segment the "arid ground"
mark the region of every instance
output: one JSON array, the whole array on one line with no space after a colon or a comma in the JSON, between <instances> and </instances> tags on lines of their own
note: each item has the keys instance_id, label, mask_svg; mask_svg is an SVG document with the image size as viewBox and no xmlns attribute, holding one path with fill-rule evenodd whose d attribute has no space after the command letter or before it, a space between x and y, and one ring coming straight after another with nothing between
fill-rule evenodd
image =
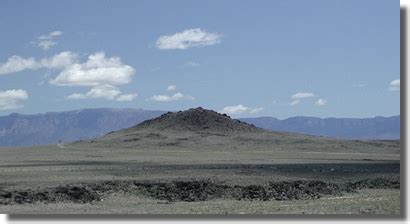
<instances>
[{"instance_id":1,"label":"arid ground","mask_svg":"<svg viewBox=\"0 0 410 224\"><path fill-rule=\"evenodd\" d=\"M0 148L0 212L15 214L66 214L73 213L98 214L102 213L119 214L400 214L400 141L354 141L263 130L214 112L199 108L181 112L164 114L160 117L130 128L109 134L101 138L60 145L52 145L24 148Z\"/></svg>"}]
</instances>

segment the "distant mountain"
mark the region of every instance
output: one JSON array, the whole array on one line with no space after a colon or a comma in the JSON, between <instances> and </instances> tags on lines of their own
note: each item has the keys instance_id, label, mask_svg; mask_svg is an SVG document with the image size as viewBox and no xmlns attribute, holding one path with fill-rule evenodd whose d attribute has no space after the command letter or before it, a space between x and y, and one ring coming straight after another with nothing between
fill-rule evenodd
<instances>
[{"instance_id":1,"label":"distant mountain","mask_svg":"<svg viewBox=\"0 0 410 224\"><path fill-rule=\"evenodd\" d=\"M271 117L247 118L239 119L245 122L249 123L261 128L277 131L283 131L300 133L333 137L345 139L400 139L400 116L384 117L379 116L374 118L328 118L324 119L315 117L305 117L299 116L281 120Z\"/></svg>"},{"instance_id":2,"label":"distant mountain","mask_svg":"<svg viewBox=\"0 0 410 224\"><path fill-rule=\"evenodd\" d=\"M67 142L95 138L103 135L109 132L131 127L136 125L144 121L158 117L167 112L159 111L136 109L120 109L100 108L98 109L89 109L61 112L56 112L32 115L26 115L13 113L7 116L0 116L0 146L24 146L48 144L55 144L60 140ZM258 127L270 130L292 132L316 135L328 136L347 139L400 139L400 116L392 117L380 117L361 119L344 119L330 118L324 119L312 117L294 117L283 120L279 120L272 117L248 118L238 119L244 122L252 124ZM200 117L194 115L204 113L208 110L202 110L197 108L197 110L190 110L181 117L177 112L174 116L182 126L186 122L191 125L194 122L201 127L206 128L215 129L220 127L209 126L207 122ZM226 126L219 116L214 117L210 116L206 116L207 118L222 122L221 124ZM165 127L167 123L164 121L159 124ZM165 117L170 120L170 115Z\"/></svg>"},{"instance_id":3,"label":"distant mountain","mask_svg":"<svg viewBox=\"0 0 410 224\"><path fill-rule=\"evenodd\" d=\"M165 111L154 111L138 109L116 109L101 108L97 109L89 109L61 112L56 112L32 115L24 115L15 113L5 116L0 117L0 146L23 146L38 145L56 143L60 140L66 142L84 139L88 139L100 136L109 132L129 127L145 120L160 116Z\"/></svg>"}]
</instances>

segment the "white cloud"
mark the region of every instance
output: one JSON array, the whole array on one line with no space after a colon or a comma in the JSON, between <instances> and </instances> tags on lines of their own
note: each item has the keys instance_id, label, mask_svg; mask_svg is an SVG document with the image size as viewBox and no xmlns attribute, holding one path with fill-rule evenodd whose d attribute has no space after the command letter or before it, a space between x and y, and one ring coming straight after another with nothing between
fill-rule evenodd
<instances>
[{"instance_id":1,"label":"white cloud","mask_svg":"<svg viewBox=\"0 0 410 224\"><path fill-rule=\"evenodd\" d=\"M56 36L60 36L64 33L61 31L54 31L49 34L49 35L55 37Z\"/></svg>"},{"instance_id":2,"label":"white cloud","mask_svg":"<svg viewBox=\"0 0 410 224\"><path fill-rule=\"evenodd\" d=\"M65 51L48 58L44 58L40 60L36 60L33 58L23 58L19 56L13 56L8 58L7 62L0 64L0 75L13 73L20 72L26 70L36 70L44 68L53 69L62 69L69 66L77 61L77 54L69 51Z\"/></svg>"},{"instance_id":3,"label":"white cloud","mask_svg":"<svg viewBox=\"0 0 410 224\"><path fill-rule=\"evenodd\" d=\"M4 74L8 74L18 72L25 70L32 70L39 69L39 65L34 58L23 58L19 56L13 56L9 58L8 58L7 62L0 64L0 75Z\"/></svg>"},{"instance_id":4,"label":"white cloud","mask_svg":"<svg viewBox=\"0 0 410 224\"><path fill-rule=\"evenodd\" d=\"M328 102L324 99L320 98L315 102L315 105L320 106L322 106L326 104Z\"/></svg>"},{"instance_id":5,"label":"white cloud","mask_svg":"<svg viewBox=\"0 0 410 224\"><path fill-rule=\"evenodd\" d=\"M168 102L182 100L194 100L195 98L189 95L186 95L180 92L176 92L176 93L169 95L155 95L149 98L148 100L153 101L164 102ZM177 90L177 88L175 85L171 85L167 87L167 91L169 91L173 92Z\"/></svg>"},{"instance_id":6,"label":"white cloud","mask_svg":"<svg viewBox=\"0 0 410 224\"><path fill-rule=\"evenodd\" d=\"M301 99L313 97L315 96L315 94L308 92L299 92L291 96L291 98L297 100L297 99Z\"/></svg>"},{"instance_id":7,"label":"white cloud","mask_svg":"<svg viewBox=\"0 0 410 224\"><path fill-rule=\"evenodd\" d=\"M176 90L176 86L175 85L171 85L167 87L167 91L175 91Z\"/></svg>"},{"instance_id":8,"label":"white cloud","mask_svg":"<svg viewBox=\"0 0 410 224\"><path fill-rule=\"evenodd\" d=\"M42 40L38 42L38 47L42 48L43 50L47 50L56 45L57 43L56 41L52 40Z\"/></svg>"},{"instance_id":9,"label":"white cloud","mask_svg":"<svg viewBox=\"0 0 410 224\"><path fill-rule=\"evenodd\" d=\"M229 114L230 115L236 115L245 113L249 113L252 114L257 113L263 110L264 109L260 107L258 108L252 108L244 106L241 104L233 106L228 106L224 107L221 111L221 113Z\"/></svg>"},{"instance_id":10,"label":"white cloud","mask_svg":"<svg viewBox=\"0 0 410 224\"><path fill-rule=\"evenodd\" d=\"M75 53L68 51L64 51L60 53L53 56L53 57L41 59L38 63L39 63L40 67L52 69L62 69L66 68L70 66L78 61L78 55Z\"/></svg>"},{"instance_id":11,"label":"white cloud","mask_svg":"<svg viewBox=\"0 0 410 224\"><path fill-rule=\"evenodd\" d=\"M0 110L8 110L15 109L23 106L20 104L29 97L26 91L25 90L17 89L18 90L13 89L13 90L0 91Z\"/></svg>"},{"instance_id":12,"label":"white cloud","mask_svg":"<svg viewBox=\"0 0 410 224\"><path fill-rule=\"evenodd\" d=\"M116 87L108 85L104 85L100 86L94 87L85 95L89 98L102 98L106 99L111 100L115 99L117 96L121 94L121 90L120 92Z\"/></svg>"},{"instance_id":13,"label":"white cloud","mask_svg":"<svg viewBox=\"0 0 410 224\"><path fill-rule=\"evenodd\" d=\"M31 58L23 58L19 56L13 56L8 58L7 62L0 64L0 75L13 73L28 70L36 70L44 68L61 70L60 74L54 79L49 82L53 84L63 86L97 86L106 84L113 85L118 85L130 83L132 76L135 72L134 68L128 65L122 64L120 57L114 57L106 58L104 52L98 52L89 56L87 61L83 63L78 63L78 54L68 51L64 51L49 58L45 58L38 60Z\"/></svg>"},{"instance_id":14,"label":"white cloud","mask_svg":"<svg viewBox=\"0 0 410 224\"><path fill-rule=\"evenodd\" d=\"M94 87L88 92L84 94L79 93L75 93L68 96L67 99L75 100L78 99L104 99L108 100L125 101L131 101L139 95L135 93L133 94L122 94L120 90L117 87L109 85L100 85L102 86L98 86Z\"/></svg>"},{"instance_id":15,"label":"white cloud","mask_svg":"<svg viewBox=\"0 0 410 224\"><path fill-rule=\"evenodd\" d=\"M258 113L264 109L265 108L259 107L258 108L254 108L250 109L249 113L252 114Z\"/></svg>"},{"instance_id":16,"label":"white cloud","mask_svg":"<svg viewBox=\"0 0 410 224\"><path fill-rule=\"evenodd\" d=\"M290 104L292 106L296 105L302 102L302 100L309 98L315 97L317 96L313 93L309 92L300 92L293 94L291 97L292 100Z\"/></svg>"},{"instance_id":17,"label":"white cloud","mask_svg":"<svg viewBox=\"0 0 410 224\"><path fill-rule=\"evenodd\" d=\"M37 41L36 42L37 46L43 49L43 50L47 50L56 45L57 43L56 39L57 37L62 35L64 33L61 31L54 31L50 33L45 35L40 35L42 36L37 37Z\"/></svg>"},{"instance_id":18,"label":"white cloud","mask_svg":"<svg viewBox=\"0 0 410 224\"><path fill-rule=\"evenodd\" d=\"M67 99L73 99L71 100L80 99L85 99L87 98L86 94L75 93L73 94L72 94L68 96L67 95Z\"/></svg>"},{"instance_id":19,"label":"white cloud","mask_svg":"<svg viewBox=\"0 0 410 224\"><path fill-rule=\"evenodd\" d=\"M76 63L69 66L63 70L61 72L55 79L50 81L50 83L61 86L90 86L113 85L119 85L126 84L130 82L132 76L135 72L134 68L128 65L123 64L120 58L116 57L106 58L104 52L97 52L97 53L90 55L85 63Z\"/></svg>"},{"instance_id":20,"label":"white cloud","mask_svg":"<svg viewBox=\"0 0 410 224\"><path fill-rule=\"evenodd\" d=\"M296 105L300 103L300 100L294 100L289 104L292 106Z\"/></svg>"},{"instance_id":21,"label":"white cloud","mask_svg":"<svg viewBox=\"0 0 410 224\"><path fill-rule=\"evenodd\" d=\"M170 35L164 35L158 38L155 46L159 49L187 49L193 47L200 47L214 45L220 43L221 35L214 33L209 33L200 29L199 27L195 29L188 29L181 32Z\"/></svg>"},{"instance_id":22,"label":"white cloud","mask_svg":"<svg viewBox=\"0 0 410 224\"><path fill-rule=\"evenodd\" d=\"M396 79L396 80L391 81L389 86L389 90L392 91L400 91L400 79Z\"/></svg>"},{"instance_id":23,"label":"white cloud","mask_svg":"<svg viewBox=\"0 0 410 224\"><path fill-rule=\"evenodd\" d=\"M182 100L194 100L194 97L182 94L182 93L179 92L171 95L155 95L149 98L149 100L162 102L166 102Z\"/></svg>"},{"instance_id":24,"label":"white cloud","mask_svg":"<svg viewBox=\"0 0 410 224\"><path fill-rule=\"evenodd\" d=\"M75 93L68 96L67 99L102 99L120 101L132 101L139 95L135 93L129 94L123 94L116 86L130 83L131 79L135 72L134 68L128 65L123 64L119 57L106 57L105 52L96 52L96 53L89 55L86 61L80 64L78 60L70 59L69 54L65 55L61 53L53 58L53 60L42 60L42 64L48 65L48 67L63 67L63 68L57 77L49 82L58 86L86 86L93 87L86 93Z\"/></svg>"},{"instance_id":25,"label":"white cloud","mask_svg":"<svg viewBox=\"0 0 410 224\"><path fill-rule=\"evenodd\" d=\"M135 72L134 68L128 65L122 64L120 57L113 57L107 58L104 52L98 52L89 56L86 62L82 63L78 63L78 55L69 51L64 51L49 58L44 58L36 61L34 58L23 58L19 56L13 56L8 59L6 63L0 64L0 75L18 72L25 70L35 70L44 68L61 70L60 74L55 79L50 81L50 83L61 86L100 86L105 84L112 85L118 85L130 83L132 76Z\"/></svg>"},{"instance_id":26,"label":"white cloud","mask_svg":"<svg viewBox=\"0 0 410 224\"><path fill-rule=\"evenodd\" d=\"M123 94L117 97L116 101L131 101L135 99L138 95L139 94L136 93L132 94Z\"/></svg>"},{"instance_id":27,"label":"white cloud","mask_svg":"<svg viewBox=\"0 0 410 224\"><path fill-rule=\"evenodd\" d=\"M61 31L52 31L54 32L50 32L49 34L39 36L37 39L42 40L47 40L52 39L56 37L60 36L64 33Z\"/></svg>"},{"instance_id":28,"label":"white cloud","mask_svg":"<svg viewBox=\"0 0 410 224\"><path fill-rule=\"evenodd\" d=\"M60 86L87 86L94 87L85 94L75 93L67 97L69 99L81 99L100 98L109 100L126 101L130 101L137 97L137 93L129 94L121 94L121 91L115 86L130 83L132 76L135 72L134 68L128 65L122 64L120 57L113 57L107 58L104 52L98 52L90 55L85 63L80 63L78 59L78 55L69 51L65 51L48 58L43 58L39 60L32 58L23 58L19 56L12 56L4 63L0 65L0 74L8 74L28 70L35 70L44 68L61 71L57 77L49 81L49 83ZM51 32L49 36L57 36L62 34L59 32ZM45 80L42 80L39 85L43 84ZM49 38L45 36L44 39Z\"/></svg>"},{"instance_id":29,"label":"white cloud","mask_svg":"<svg viewBox=\"0 0 410 224\"><path fill-rule=\"evenodd\" d=\"M231 114L231 115L244 113L248 111L250 109L246 107L241 104L240 105L232 106L227 106L222 109L221 113Z\"/></svg>"}]
</instances>

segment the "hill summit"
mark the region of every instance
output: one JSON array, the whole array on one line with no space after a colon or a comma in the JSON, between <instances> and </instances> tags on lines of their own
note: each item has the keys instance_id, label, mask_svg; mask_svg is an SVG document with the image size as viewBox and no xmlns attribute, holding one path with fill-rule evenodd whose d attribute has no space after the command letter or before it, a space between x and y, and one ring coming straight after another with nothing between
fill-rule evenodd
<instances>
[{"instance_id":1,"label":"hill summit","mask_svg":"<svg viewBox=\"0 0 410 224\"><path fill-rule=\"evenodd\" d=\"M153 119L147 120L129 129L135 129L139 130L144 129L154 129L158 131L164 130L183 131L199 131L222 132L253 132L263 130L254 126L238 120L230 118L227 114L221 114L212 110L203 109L201 106L197 108L193 108L185 111L173 112L169 112L162 115L158 117Z\"/></svg>"}]
</instances>

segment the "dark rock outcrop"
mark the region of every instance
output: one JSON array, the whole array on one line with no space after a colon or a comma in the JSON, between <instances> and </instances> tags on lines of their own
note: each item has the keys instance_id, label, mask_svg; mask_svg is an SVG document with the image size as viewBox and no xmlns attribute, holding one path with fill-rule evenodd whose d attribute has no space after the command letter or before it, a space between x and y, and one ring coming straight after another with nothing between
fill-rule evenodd
<instances>
[{"instance_id":1,"label":"dark rock outcrop","mask_svg":"<svg viewBox=\"0 0 410 224\"><path fill-rule=\"evenodd\" d=\"M174 112L169 112L164 114L157 118L151 119L143 122L129 129L154 129L159 131L166 130L179 131L177 130L188 131L194 131L225 132L252 132L263 131L262 129L258 128L253 125L248 124L239 120L233 119L225 114L221 114L211 110L204 109L200 107L199 108L195 108L184 111Z\"/></svg>"}]
</instances>

